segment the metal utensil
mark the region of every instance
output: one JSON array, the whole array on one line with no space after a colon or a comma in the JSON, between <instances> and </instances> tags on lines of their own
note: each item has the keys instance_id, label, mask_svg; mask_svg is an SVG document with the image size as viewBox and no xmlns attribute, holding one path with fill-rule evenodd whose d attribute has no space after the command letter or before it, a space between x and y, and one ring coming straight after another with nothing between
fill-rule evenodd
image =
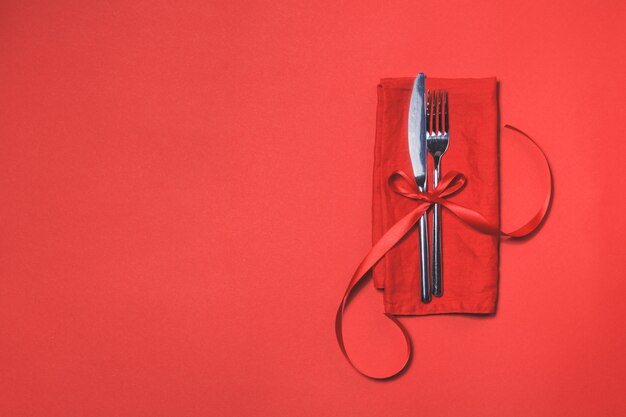
<instances>
[{"instance_id":1,"label":"metal utensil","mask_svg":"<svg viewBox=\"0 0 626 417\"><path fill-rule=\"evenodd\" d=\"M425 75L421 72L415 79L410 100L408 119L408 132L409 152L416 183L420 191L425 191L427 186L427 163L425 109L424 101L425 91ZM419 222L420 257L421 265L421 302L428 303L431 299L428 247L428 236L427 215L425 212Z\"/></svg>"},{"instance_id":2,"label":"metal utensil","mask_svg":"<svg viewBox=\"0 0 626 417\"><path fill-rule=\"evenodd\" d=\"M447 91L435 91L432 96L428 90L426 106L426 139L428 152L432 155L434 163L434 169L433 186L437 187L440 177L440 165L442 157L448 149L449 138L448 98ZM435 204L433 208L433 225L432 242L433 246L432 259L432 281L433 279L432 294L439 297L443 294L442 269L441 215L441 209L439 205Z\"/></svg>"}]
</instances>

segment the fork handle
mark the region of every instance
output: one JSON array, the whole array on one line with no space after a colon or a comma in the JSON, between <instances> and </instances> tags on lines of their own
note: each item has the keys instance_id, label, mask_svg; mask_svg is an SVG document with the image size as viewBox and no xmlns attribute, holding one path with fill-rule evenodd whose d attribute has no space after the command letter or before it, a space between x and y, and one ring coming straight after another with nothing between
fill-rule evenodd
<instances>
[{"instance_id":1,"label":"fork handle","mask_svg":"<svg viewBox=\"0 0 626 417\"><path fill-rule=\"evenodd\" d=\"M441 212L441 208L438 204L434 205L433 222L433 237L432 274L433 286L432 291L433 295L439 297L443 295L442 280L442 265L441 236L441 224L440 220Z\"/></svg>"},{"instance_id":2,"label":"fork handle","mask_svg":"<svg viewBox=\"0 0 626 417\"><path fill-rule=\"evenodd\" d=\"M441 228L441 205L435 204L433 208L433 225L432 242L433 246L432 263L432 294L438 297L442 296L443 292L442 281L442 251ZM438 185L440 174L439 166L440 162L438 157L435 164L433 183L435 187Z\"/></svg>"}]
</instances>

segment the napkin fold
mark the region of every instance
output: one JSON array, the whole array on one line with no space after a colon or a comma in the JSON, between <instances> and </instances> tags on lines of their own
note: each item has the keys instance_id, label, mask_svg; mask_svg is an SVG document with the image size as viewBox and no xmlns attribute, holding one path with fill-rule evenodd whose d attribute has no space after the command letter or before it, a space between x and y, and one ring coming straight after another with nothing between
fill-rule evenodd
<instances>
[{"instance_id":1,"label":"napkin fold","mask_svg":"<svg viewBox=\"0 0 626 417\"><path fill-rule=\"evenodd\" d=\"M396 315L415 315L457 313L495 313L498 290L498 269L499 237L483 234L463 223L447 210L442 210L443 297L436 297L427 305L420 301L419 240L416 227L380 260L373 269L373 281L376 288L384 289L384 307L386 313ZM449 101L450 138L448 150L441 160L442 175L451 170L462 172L468 179L465 188L453 197L455 202L480 212L491 224L499 225L499 164L497 82L495 77L482 79L447 79L426 77L426 88L432 90L447 89ZM373 180L373 242L377 242L386 231L415 206L414 202L393 192L386 183L389 177L396 169L412 174L408 148L407 117L413 82L412 78L382 79L378 87L378 101ZM428 189L432 190L433 160L428 156Z\"/></svg>"}]
</instances>

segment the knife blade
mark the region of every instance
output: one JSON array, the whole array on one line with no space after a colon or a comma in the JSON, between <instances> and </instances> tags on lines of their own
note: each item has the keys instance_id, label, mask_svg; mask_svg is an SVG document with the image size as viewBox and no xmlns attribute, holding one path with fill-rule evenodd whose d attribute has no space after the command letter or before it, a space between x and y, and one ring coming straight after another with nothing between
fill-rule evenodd
<instances>
[{"instance_id":1,"label":"knife blade","mask_svg":"<svg viewBox=\"0 0 626 417\"><path fill-rule=\"evenodd\" d=\"M419 73L414 82L409 106L408 121L408 140L410 157L416 183L420 191L426 191L427 185L427 159L425 109L424 101L425 91L425 74ZM423 303L429 303L431 299L431 287L429 268L428 228L427 219L427 213L424 213L419 222L420 258L421 284L421 299Z\"/></svg>"}]
</instances>

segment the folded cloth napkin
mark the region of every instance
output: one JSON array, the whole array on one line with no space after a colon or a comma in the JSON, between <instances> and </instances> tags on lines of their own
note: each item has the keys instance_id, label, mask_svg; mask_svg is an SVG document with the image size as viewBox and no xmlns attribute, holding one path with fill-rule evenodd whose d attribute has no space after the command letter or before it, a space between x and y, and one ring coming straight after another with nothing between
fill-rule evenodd
<instances>
[{"instance_id":1,"label":"folded cloth napkin","mask_svg":"<svg viewBox=\"0 0 626 417\"><path fill-rule=\"evenodd\" d=\"M416 227L383 257L373 269L373 281L376 288L383 289L385 313L396 315L414 315L456 313L491 313L495 311L498 288L498 265L499 237L481 233L462 222L445 208L442 212L442 233L443 297L434 297L428 305L420 301L420 266L418 232ZM426 88L431 90L446 89L449 98L450 141L448 149L441 161L442 175L451 170L462 172L468 179L465 188L453 198L455 202L478 211L493 225L499 225L499 180L497 78L471 79L443 79L426 77ZM415 207L415 202L393 192L386 182L394 171L401 170L411 175L412 171L408 148L407 115L414 79L410 78L383 79L378 87L378 102L373 181L373 242L377 242L388 229ZM428 156L428 189L432 190L432 159Z\"/></svg>"},{"instance_id":2,"label":"folded cloth napkin","mask_svg":"<svg viewBox=\"0 0 626 417\"><path fill-rule=\"evenodd\" d=\"M426 88L432 90L447 89L449 102L450 140L448 150L442 160L442 178L436 190L432 185L432 160L429 164L429 186L426 192L419 191L413 178L408 148L407 117L413 78L382 79L378 89L378 103L373 196L373 245L353 273L337 310L335 325L336 339L343 355L356 371L370 378L385 379L396 375L407 366L411 353L410 335L396 316L455 313L493 313L496 307L498 274L498 252L500 239L526 237L541 225L548 211L552 195L552 178L547 158L537 143L523 131L509 125L504 126L530 141L540 153L546 164L547 192L542 206L523 226L505 233L499 228L499 179L497 93L496 79L426 79ZM352 361L344 343L343 317L350 296L360 282L369 276L371 270L376 288L384 289L385 314L402 332L405 344L404 362L399 369L380 375L373 375L363 370ZM420 275L417 224L421 215L434 203L442 205L443 277L443 296L424 305L420 300Z\"/></svg>"}]
</instances>

